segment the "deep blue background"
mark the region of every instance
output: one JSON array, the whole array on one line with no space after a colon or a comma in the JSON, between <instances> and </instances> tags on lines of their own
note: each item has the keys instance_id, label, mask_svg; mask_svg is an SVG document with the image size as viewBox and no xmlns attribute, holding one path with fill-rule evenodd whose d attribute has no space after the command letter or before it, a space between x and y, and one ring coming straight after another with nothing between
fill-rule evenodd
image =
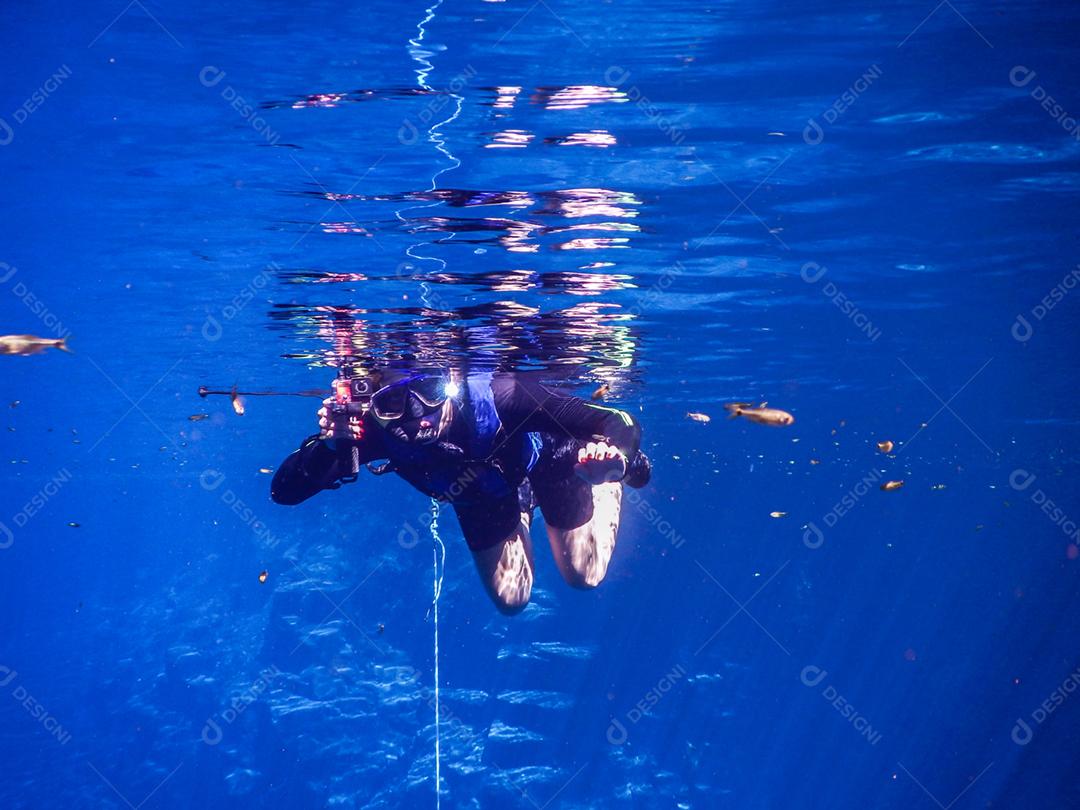
<instances>
[{"instance_id":1,"label":"deep blue background","mask_svg":"<svg viewBox=\"0 0 1080 810\"><path fill-rule=\"evenodd\" d=\"M1040 725L1030 715L1077 671L1077 500L1076 289L1039 321L1030 311L1076 268L1080 142L1031 97L1040 86L1076 117L1080 11L1067 3L830 3L447 2L430 14L423 3L109 3L21 5L7 9L0 37L0 112L14 139L0 149L0 260L17 270L0 288L0 333L51 333L15 292L30 291L71 333L75 353L3 358L4 432L2 522L14 532L0 559L0 683L0 787L5 807L426 807L435 804L430 535L408 549L397 540L429 507L399 479L370 479L289 510L269 503L267 474L314 426L314 399L249 399L245 416L194 394L199 384L285 390L326 387L335 351L321 306L346 307L372 357L452 325L518 324L566 353L505 357L535 367L573 356L577 391L611 380L613 401L639 415L656 468L639 510L628 503L610 576L598 592L574 593L559 580L538 528L535 603L514 620L498 616L481 591L453 518L442 516L448 559L440 619L443 801L450 807L935 807L1080 807L1075 743L1080 701L1074 694ZM429 189L530 194L524 206L453 207L399 196ZM791 410L798 422L783 431L722 419L722 402L753 399ZM200 734L270 666L278 673L213 747ZM830 529L825 516L863 478L906 480L901 491L870 490ZM824 294L831 282L881 330L871 341ZM872 745L825 698L831 686L881 735ZM614 210L544 211L541 200L594 198L601 188ZM872 67L879 75L831 125L824 111ZM259 108L272 144L221 97L230 88ZM15 112L54 72L71 73L22 124ZM60 743L15 699L29 694L71 735ZM592 104L565 110L551 96L566 86L591 86ZM26 523L16 517L54 476L66 481ZM630 713L673 670L671 689L635 724ZM560 146L559 138L603 129L610 147ZM512 218L478 233L449 217ZM293 105L311 94L348 93L336 106ZM643 94L680 135L674 140L635 99ZM511 109L494 108L495 87L522 87ZM1034 728L1027 746L1009 738L1019 717ZM221 311L247 289L256 294L232 319ZM1018 64L1037 72L1025 88L1008 79ZM1019 314L1035 327L1025 342L1010 333ZM824 125L819 145L802 137L811 117ZM1063 509L1059 525L1035 503L1047 497ZM525 148L488 148L512 129ZM809 523L825 530L818 549L802 541ZM497 238L525 227L524 252ZM1009 486L1016 469L1037 476L1026 490ZM828 673L812 688L799 678L808 665ZM816 284L801 276L807 261L828 269ZM202 336L208 315L223 325L218 341ZM217 86L199 82L207 65L225 72ZM564 249L577 237L625 240ZM225 475L217 490L200 485L208 469ZM416 143L398 137L406 119L419 128ZM621 745L609 742L613 718L628 732ZM326 193L364 195L331 206ZM366 232L328 233L340 221Z\"/></svg>"}]
</instances>

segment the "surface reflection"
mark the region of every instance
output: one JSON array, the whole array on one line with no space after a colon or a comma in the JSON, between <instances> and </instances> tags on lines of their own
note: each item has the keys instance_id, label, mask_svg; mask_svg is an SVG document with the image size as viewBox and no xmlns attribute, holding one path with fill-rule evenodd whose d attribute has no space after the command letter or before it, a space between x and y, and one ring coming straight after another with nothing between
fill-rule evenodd
<instances>
[{"instance_id":1,"label":"surface reflection","mask_svg":"<svg viewBox=\"0 0 1080 810\"><path fill-rule=\"evenodd\" d=\"M534 89L528 99L531 104L542 106L545 110L577 110L600 104L611 103L624 103L629 101L627 94L615 86L581 85L551 86L541 86ZM486 95L478 102L482 105L501 110L513 110L524 88L516 86L491 86L479 88ZM507 115L500 111L497 116Z\"/></svg>"},{"instance_id":2,"label":"surface reflection","mask_svg":"<svg viewBox=\"0 0 1080 810\"><path fill-rule=\"evenodd\" d=\"M328 108L340 106L344 104L380 100L404 99L418 96L447 95L447 93L423 88L399 87L400 88L361 89L345 92L327 92L306 94L292 99L266 101L259 105L261 109L291 108L296 109L319 107Z\"/></svg>"},{"instance_id":3,"label":"surface reflection","mask_svg":"<svg viewBox=\"0 0 1080 810\"><path fill-rule=\"evenodd\" d=\"M403 281L452 287L459 286L480 292L513 292L564 293L576 296L592 296L635 288L632 276L625 274L574 271L541 273L534 270L518 269L478 273L422 272L414 265L403 263L395 273L340 272L311 270L282 270L277 274L283 282L295 284L341 284L345 285L384 281ZM613 262L595 262L581 266L580 271L594 271L614 266Z\"/></svg>"},{"instance_id":4,"label":"surface reflection","mask_svg":"<svg viewBox=\"0 0 1080 810\"><path fill-rule=\"evenodd\" d=\"M531 103L543 105L547 110L576 110L603 103L623 103L629 101L626 93L615 87L590 85L571 85L563 87L538 87L530 98Z\"/></svg>"},{"instance_id":5,"label":"surface reflection","mask_svg":"<svg viewBox=\"0 0 1080 810\"><path fill-rule=\"evenodd\" d=\"M617 141L614 135L606 130L590 130L585 132L576 132L565 136L545 138L543 143L560 146L581 146L593 148L608 148L617 145Z\"/></svg>"},{"instance_id":6,"label":"surface reflection","mask_svg":"<svg viewBox=\"0 0 1080 810\"><path fill-rule=\"evenodd\" d=\"M484 144L484 148L525 148L535 137L533 134L523 130L510 129L492 133L487 133L491 140L489 143Z\"/></svg>"},{"instance_id":7,"label":"surface reflection","mask_svg":"<svg viewBox=\"0 0 1080 810\"><path fill-rule=\"evenodd\" d=\"M629 234L641 233L642 227L629 221L639 216L643 201L631 192L602 188L576 188L534 192L514 190L475 190L450 188L385 194L341 193L319 189L300 192L304 196L316 197L332 203L349 204L347 212L356 216L354 220L325 220L306 227L316 227L325 233L362 235L368 237L385 230L401 231L411 235L436 234L430 241L437 244L493 245L512 253L536 253L543 247L540 239L573 233L573 238L551 241L549 248L555 250L603 250L629 247ZM521 216L506 217L449 215L439 211L442 206L453 209L490 208L503 207ZM409 216L412 210L425 212L423 216ZM543 218L576 222L545 222ZM402 206L408 203L418 203L413 208ZM296 228L305 227L305 223L297 221ZM593 235L615 233L620 236Z\"/></svg>"},{"instance_id":8,"label":"surface reflection","mask_svg":"<svg viewBox=\"0 0 1080 810\"><path fill-rule=\"evenodd\" d=\"M538 307L508 300L445 309L437 291L423 305L386 308L289 304L276 305L270 313L271 329L292 333L295 347L282 356L306 361L312 367L344 367L351 372L394 364L414 364L432 367L482 361L499 370L548 370L573 375L575 370L610 379L630 380L637 341L631 325L633 318L618 305L599 301L585 301L547 313Z\"/></svg>"}]
</instances>

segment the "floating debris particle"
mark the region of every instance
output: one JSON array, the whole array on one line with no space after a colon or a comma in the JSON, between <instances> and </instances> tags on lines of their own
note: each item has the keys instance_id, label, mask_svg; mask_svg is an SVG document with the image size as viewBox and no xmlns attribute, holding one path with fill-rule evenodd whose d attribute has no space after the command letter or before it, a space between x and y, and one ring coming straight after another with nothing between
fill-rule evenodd
<instances>
[{"instance_id":1,"label":"floating debris particle","mask_svg":"<svg viewBox=\"0 0 1080 810\"><path fill-rule=\"evenodd\" d=\"M82 525L81 524L77 522L68 522L67 526L74 528L78 528Z\"/></svg>"},{"instance_id":2,"label":"floating debris particle","mask_svg":"<svg viewBox=\"0 0 1080 810\"><path fill-rule=\"evenodd\" d=\"M56 339L44 338L27 334L21 335L6 335L0 336L0 355L10 355L27 356L39 353L49 348L55 348L67 352L71 352L66 343L66 338Z\"/></svg>"},{"instance_id":3,"label":"floating debris particle","mask_svg":"<svg viewBox=\"0 0 1080 810\"><path fill-rule=\"evenodd\" d=\"M819 459L815 458L811 458L808 462L812 465L817 465L821 463Z\"/></svg>"},{"instance_id":4,"label":"floating debris particle","mask_svg":"<svg viewBox=\"0 0 1080 810\"><path fill-rule=\"evenodd\" d=\"M787 512L779 511L770 511L770 517L775 518L782 518L787 516L788 514Z\"/></svg>"},{"instance_id":5,"label":"floating debris particle","mask_svg":"<svg viewBox=\"0 0 1080 810\"><path fill-rule=\"evenodd\" d=\"M591 398L595 401L603 399L610 391L610 386L606 383L601 385L592 393Z\"/></svg>"},{"instance_id":6,"label":"floating debris particle","mask_svg":"<svg viewBox=\"0 0 1080 810\"><path fill-rule=\"evenodd\" d=\"M885 440L877 443L877 447L879 451L886 454L891 453L894 448L894 443L890 440Z\"/></svg>"},{"instance_id":7,"label":"floating debris particle","mask_svg":"<svg viewBox=\"0 0 1080 810\"><path fill-rule=\"evenodd\" d=\"M268 474L272 472L272 469L263 467L264 468L259 468L259 472L263 474Z\"/></svg>"},{"instance_id":8,"label":"floating debris particle","mask_svg":"<svg viewBox=\"0 0 1080 810\"><path fill-rule=\"evenodd\" d=\"M787 426L793 424L795 420L793 415L783 410L766 407L767 403L763 402L756 407L748 403L730 403L723 405L730 413L729 420L741 416L752 422L773 427Z\"/></svg>"},{"instance_id":9,"label":"floating debris particle","mask_svg":"<svg viewBox=\"0 0 1080 810\"><path fill-rule=\"evenodd\" d=\"M196 414L188 415L188 420L194 422L201 421L208 418L209 414L201 413Z\"/></svg>"},{"instance_id":10,"label":"floating debris particle","mask_svg":"<svg viewBox=\"0 0 1080 810\"><path fill-rule=\"evenodd\" d=\"M942 483L931 485L931 489L937 491L946 489L946 485Z\"/></svg>"},{"instance_id":11,"label":"floating debris particle","mask_svg":"<svg viewBox=\"0 0 1080 810\"><path fill-rule=\"evenodd\" d=\"M231 393L231 400L232 406L236 414L242 416L245 412L244 402L237 392L236 388L234 387Z\"/></svg>"},{"instance_id":12,"label":"floating debris particle","mask_svg":"<svg viewBox=\"0 0 1080 810\"><path fill-rule=\"evenodd\" d=\"M379 623L377 627L377 632L382 635L385 631L385 626L383 623Z\"/></svg>"},{"instance_id":13,"label":"floating debris particle","mask_svg":"<svg viewBox=\"0 0 1080 810\"><path fill-rule=\"evenodd\" d=\"M268 579L269 574L267 570L264 570L259 573L258 578L259 583L265 583Z\"/></svg>"},{"instance_id":14,"label":"floating debris particle","mask_svg":"<svg viewBox=\"0 0 1080 810\"><path fill-rule=\"evenodd\" d=\"M705 413L697 412L687 412L686 416L691 420L702 423L708 423L711 421L711 417Z\"/></svg>"},{"instance_id":15,"label":"floating debris particle","mask_svg":"<svg viewBox=\"0 0 1080 810\"><path fill-rule=\"evenodd\" d=\"M890 480L881 485L880 489L884 491L891 491L896 490L904 486L904 480Z\"/></svg>"},{"instance_id":16,"label":"floating debris particle","mask_svg":"<svg viewBox=\"0 0 1080 810\"><path fill-rule=\"evenodd\" d=\"M20 404L21 400L15 400L10 403L10 407L13 408L17 408Z\"/></svg>"}]
</instances>

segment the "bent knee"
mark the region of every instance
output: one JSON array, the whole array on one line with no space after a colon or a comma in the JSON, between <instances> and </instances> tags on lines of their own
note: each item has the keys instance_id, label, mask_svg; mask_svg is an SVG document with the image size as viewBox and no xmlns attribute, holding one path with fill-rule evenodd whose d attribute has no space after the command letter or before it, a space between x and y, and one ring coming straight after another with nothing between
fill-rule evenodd
<instances>
[{"instance_id":1,"label":"bent knee","mask_svg":"<svg viewBox=\"0 0 1080 810\"><path fill-rule=\"evenodd\" d=\"M494 576L487 584L486 590L499 612L508 616L516 615L526 608L530 600L533 581L531 568L526 568L511 576Z\"/></svg>"},{"instance_id":2,"label":"bent knee","mask_svg":"<svg viewBox=\"0 0 1080 810\"><path fill-rule=\"evenodd\" d=\"M490 591L488 591L496 608L502 615L509 616L513 616L518 614L526 608L530 600L530 593L524 593L502 594Z\"/></svg>"},{"instance_id":3,"label":"bent knee","mask_svg":"<svg viewBox=\"0 0 1080 810\"><path fill-rule=\"evenodd\" d=\"M563 572L564 580L573 588L584 590L594 589L605 579L607 571L607 561L573 560Z\"/></svg>"},{"instance_id":4,"label":"bent knee","mask_svg":"<svg viewBox=\"0 0 1080 810\"><path fill-rule=\"evenodd\" d=\"M598 543L591 526L587 525L576 529L564 530L549 526L548 531L554 558L564 580L573 588L585 590L596 588L605 579L614 543Z\"/></svg>"},{"instance_id":5,"label":"bent knee","mask_svg":"<svg viewBox=\"0 0 1080 810\"><path fill-rule=\"evenodd\" d=\"M472 552L486 591L499 611L505 615L513 615L522 611L530 600L534 577L528 528L523 523L510 538L491 548Z\"/></svg>"}]
</instances>

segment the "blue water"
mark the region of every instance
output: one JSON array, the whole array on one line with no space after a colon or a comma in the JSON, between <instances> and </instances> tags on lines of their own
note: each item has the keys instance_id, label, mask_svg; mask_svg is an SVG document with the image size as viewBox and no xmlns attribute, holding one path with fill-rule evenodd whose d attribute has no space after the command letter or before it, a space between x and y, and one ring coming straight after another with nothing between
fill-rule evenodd
<instances>
[{"instance_id":1,"label":"blue water","mask_svg":"<svg viewBox=\"0 0 1080 810\"><path fill-rule=\"evenodd\" d=\"M435 807L436 800L431 505L395 476L360 481L291 509L270 503L268 473L315 428L316 398L247 398L244 416L197 388L326 389L340 363L483 361L543 373L584 396L607 381L613 402L639 417L655 472L649 487L629 495L608 580L595 592L572 591L560 580L538 529L534 601L520 617L501 617L483 594L453 516L444 510L438 528L448 550L439 615L441 805L448 807L947 808L1079 807L1077 608L1077 366L1080 10L1065 3L765 3L373 2L354 9L328 3L147 3L12 6L2 26L0 332L69 336L73 352L2 358L4 442L0 547L0 796L5 807ZM723 418L723 402L753 400L791 411L797 423L781 430Z\"/></svg>"}]
</instances>

